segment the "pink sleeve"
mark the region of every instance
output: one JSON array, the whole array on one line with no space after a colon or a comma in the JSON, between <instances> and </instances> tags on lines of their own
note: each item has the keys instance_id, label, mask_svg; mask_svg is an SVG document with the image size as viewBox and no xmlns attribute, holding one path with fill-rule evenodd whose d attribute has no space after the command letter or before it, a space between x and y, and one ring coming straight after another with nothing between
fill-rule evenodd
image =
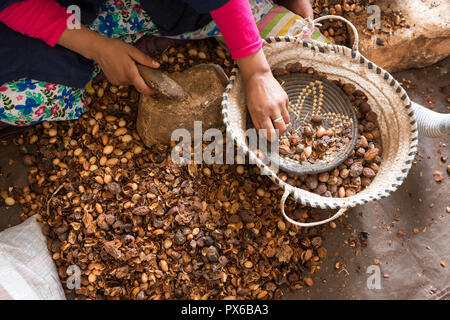
<instances>
[{"instance_id":1,"label":"pink sleeve","mask_svg":"<svg viewBox=\"0 0 450 320\"><path fill-rule=\"evenodd\" d=\"M262 46L262 40L256 25L249 2L246 0L231 0L218 9L209 12L219 28L232 55L233 59L239 59L244 58L260 50Z\"/></svg>"},{"instance_id":2,"label":"pink sleeve","mask_svg":"<svg viewBox=\"0 0 450 320\"><path fill-rule=\"evenodd\" d=\"M55 46L67 26L67 20L72 14L66 12L66 9L53 0L27 0L19 2L15 2L10 5L0 12L0 21L12 29L30 37L41 39L51 46Z\"/></svg>"}]
</instances>

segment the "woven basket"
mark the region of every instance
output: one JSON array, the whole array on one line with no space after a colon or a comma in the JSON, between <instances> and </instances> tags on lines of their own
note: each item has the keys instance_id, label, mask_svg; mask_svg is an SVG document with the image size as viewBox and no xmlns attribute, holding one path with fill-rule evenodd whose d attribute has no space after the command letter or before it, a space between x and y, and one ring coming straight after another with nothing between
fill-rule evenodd
<instances>
[{"instance_id":1,"label":"woven basket","mask_svg":"<svg viewBox=\"0 0 450 320\"><path fill-rule=\"evenodd\" d=\"M324 119L321 125L325 128L344 129L344 122L351 123L351 139L349 143L328 155L325 155L322 159L318 159L312 163L308 161L297 161L288 157L276 155L273 158L270 152L266 153L270 161L279 161L279 168L286 172L298 175L311 174L315 174L331 170L341 164L349 155L353 150L356 143L358 132L358 126L355 112L350 101L344 92L334 83L316 75L311 75L299 72L281 76L277 79L282 81L282 86L289 98L288 110L290 117L289 129L294 129L299 133L303 132L304 125L309 123L312 117L318 115L322 116ZM287 137L286 133L279 138L281 140Z\"/></svg>"},{"instance_id":2,"label":"woven basket","mask_svg":"<svg viewBox=\"0 0 450 320\"><path fill-rule=\"evenodd\" d=\"M327 223L339 217L349 208L387 197L399 187L405 179L410 169L417 149L418 135L415 115L409 98L406 92L390 74L362 56L357 50L358 42L358 35L353 25L342 17L332 16L326 16L315 20L314 23L329 18L344 20L349 23L355 34L355 43L353 50L346 47L302 40L294 37L278 37L266 39L263 49L271 68L283 68L288 63L299 62L304 66L308 66L327 75L330 80L342 79L346 82L354 84L356 88L364 92L368 98L368 102L378 117L383 150L382 160L378 174L367 188L351 197L341 198L327 198L295 187L284 182L250 150L246 142L245 135L247 120L247 114L243 81L237 68L233 69L230 81L224 93L222 102L224 122L229 136L233 138L240 149L248 155L250 161L258 166L263 174L267 174L271 180L285 190L280 205L283 216L290 222L300 227L309 227ZM311 223L302 223L294 221L284 213L284 202L290 194L295 200L306 206L323 209L338 209L338 212L331 217L322 221Z\"/></svg>"}]
</instances>

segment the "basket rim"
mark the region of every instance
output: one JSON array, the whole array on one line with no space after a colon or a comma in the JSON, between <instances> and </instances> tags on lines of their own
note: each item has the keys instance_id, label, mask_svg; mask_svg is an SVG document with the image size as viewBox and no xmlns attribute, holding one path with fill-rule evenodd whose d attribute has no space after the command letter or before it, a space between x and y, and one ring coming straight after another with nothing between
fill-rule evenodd
<instances>
[{"instance_id":1,"label":"basket rim","mask_svg":"<svg viewBox=\"0 0 450 320\"><path fill-rule=\"evenodd\" d=\"M345 56L364 66L369 70L385 81L391 87L396 88L395 92L405 104L404 108L406 109L411 133L407 158L396 176L396 182L383 191L378 192L376 196L370 195L354 199L355 196L347 198L342 198L337 201L333 201L334 198L322 197L318 195L324 201L311 201L306 195L311 192L297 188L281 180L274 171L261 160L246 145L241 143L231 128L228 113L228 105L229 95L236 79L239 75L239 70L235 64L230 75L229 82L223 94L222 101L222 115L227 134L234 140L238 148L246 154L252 162L256 164L260 169L262 173L267 174L272 181L295 198L295 200L306 206L323 209L343 209L350 208L388 197L392 193L398 189L406 178L412 165L418 146L418 132L416 118L412 106L412 102L404 89L396 79L388 72L366 58L359 52L344 46L300 39L292 36L285 36L281 37L269 37L264 39L265 44L280 42L300 43L305 48L325 54L325 53Z\"/></svg>"}]
</instances>

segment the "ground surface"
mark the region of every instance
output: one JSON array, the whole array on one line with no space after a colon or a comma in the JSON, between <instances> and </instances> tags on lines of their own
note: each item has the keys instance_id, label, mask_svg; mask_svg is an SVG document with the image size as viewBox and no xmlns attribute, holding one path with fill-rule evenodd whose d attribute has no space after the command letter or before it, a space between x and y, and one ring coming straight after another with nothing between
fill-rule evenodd
<instances>
[{"instance_id":1,"label":"ground surface","mask_svg":"<svg viewBox=\"0 0 450 320\"><path fill-rule=\"evenodd\" d=\"M433 298L443 293L450 285L450 250L448 243L450 232L450 214L445 210L450 204L448 176L446 172L448 162L441 166L440 156L448 157L450 138L432 139L421 136L419 146L419 161L413 166L405 183L389 198L348 211L347 217L341 220L334 232L328 235L323 245L328 250L329 256L325 260L321 270L315 277L315 286L311 289L306 289L287 294L286 299L422 299ZM425 99L428 88L433 88L432 98L436 102L433 110L448 113L448 101L450 86L450 59L448 58L437 65L422 69L407 71L393 74L400 81L405 77L418 87L407 89L409 96L413 101L427 105ZM378 260L381 274L380 289L367 289L367 279L371 276L367 271L368 267L375 264ZM365 236L360 232L368 232L367 247L351 247L346 242L349 238ZM433 179L433 173L436 169L442 171L445 177L444 181L438 185ZM447 267L441 266L441 261L446 263ZM336 263L340 264L336 270Z\"/></svg>"},{"instance_id":2,"label":"ground surface","mask_svg":"<svg viewBox=\"0 0 450 320\"><path fill-rule=\"evenodd\" d=\"M323 246L328 249L328 255L318 274L314 276L315 283L313 287L286 294L285 299L414 299L433 298L445 295L445 289L450 287L450 248L447 243L450 233L450 214L445 210L450 204L447 163L442 163L440 159L449 155L449 138L431 139L420 137L418 162L413 166L408 178L401 188L388 199L351 210L337 224L337 228L328 234ZM450 57L434 66L423 69L403 72L394 75L400 82L404 78L412 81L409 87L405 86L412 100L430 106L426 100L428 94L434 101L434 111L449 112L447 99L450 95ZM15 130L8 129L9 133L2 136L0 147L0 190L4 190L13 185L23 187L27 182L27 168L23 162L18 149L11 141ZM20 207L16 205L10 208L0 206L0 230L19 223ZM380 289L368 289L367 280L370 276L366 271L370 265L378 265L373 269L380 270ZM439 184L433 180L433 173L436 169L444 173L444 181ZM354 239L358 239L356 247L351 245Z\"/></svg>"}]
</instances>

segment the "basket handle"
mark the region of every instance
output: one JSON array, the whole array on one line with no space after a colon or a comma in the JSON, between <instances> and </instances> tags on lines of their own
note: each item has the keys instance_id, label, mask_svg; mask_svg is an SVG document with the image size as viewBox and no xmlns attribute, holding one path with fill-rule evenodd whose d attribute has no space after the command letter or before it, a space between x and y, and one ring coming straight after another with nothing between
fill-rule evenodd
<instances>
[{"instance_id":1,"label":"basket handle","mask_svg":"<svg viewBox=\"0 0 450 320\"><path fill-rule=\"evenodd\" d=\"M290 193L288 190L285 190L280 202L280 207L283 215L286 220L291 223L297 226L302 227L312 227L328 223L336 219L341 216L346 212L348 208L342 208L331 217L327 219L316 222L308 223L304 223L298 222L288 217L285 212L285 202Z\"/></svg>"},{"instance_id":2,"label":"basket handle","mask_svg":"<svg viewBox=\"0 0 450 320\"><path fill-rule=\"evenodd\" d=\"M359 52L358 47L359 49L359 35L357 30L355 26L348 20L341 16L331 15L327 15L320 17L313 20L314 25L318 22L325 20L331 19L335 19L340 20L348 24L352 30L354 35L354 43L352 47L353 50Z\"/></svg>"}]
</instances>

